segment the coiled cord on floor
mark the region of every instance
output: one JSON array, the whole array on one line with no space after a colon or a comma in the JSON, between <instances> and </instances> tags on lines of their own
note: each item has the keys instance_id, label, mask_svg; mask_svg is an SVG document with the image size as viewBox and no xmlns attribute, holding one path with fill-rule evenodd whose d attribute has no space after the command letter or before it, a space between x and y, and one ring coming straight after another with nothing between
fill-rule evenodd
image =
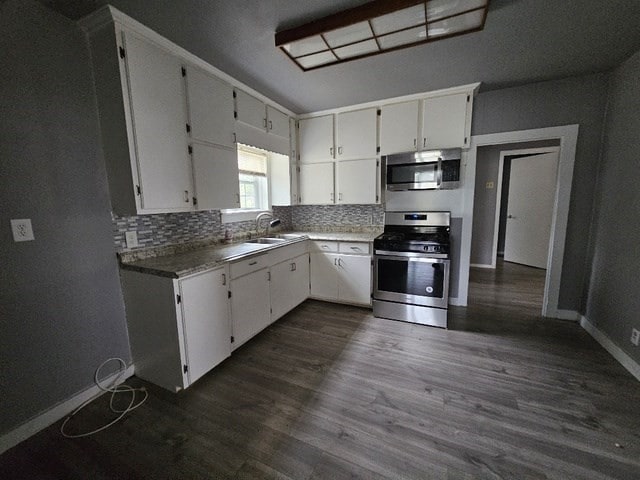
<instances>
[{"instance_id":1,"label":"coiled cord on floor","mask_svg":"<svg viewBox=\"0 0 640 480\"><path fill-rule=\"evenodd\" d=\"M101 394L84 402L79 406L65 419L60 428L60 431L63 436L69 438L77 438L90 436L106 429L118 422L128 413L134 410L143 404L148 399L148 393L144 387L138 388L134 388L124 383L120 383L126 373L126 364L122 358L113 357L106 360L96 369L94 376L94 381L97 386L102 392ZM116 419L94 430L87 432L75 434L70 434L65 432L65 427L70 420L78 413L88 405L99 398L104 394L111 392L111 397L109 405L111 411L120 414ZM119 373L110 385L105 386L100 378L100 371L105 365L111 361L115 361L119 362L121 367ZM122 393L130 393L131 399L127 407L123 410L117 409L114 405L115 396ZM136 392L142 392L144 395L142 399L136 402Z\"/></svg>"}]
</instances>

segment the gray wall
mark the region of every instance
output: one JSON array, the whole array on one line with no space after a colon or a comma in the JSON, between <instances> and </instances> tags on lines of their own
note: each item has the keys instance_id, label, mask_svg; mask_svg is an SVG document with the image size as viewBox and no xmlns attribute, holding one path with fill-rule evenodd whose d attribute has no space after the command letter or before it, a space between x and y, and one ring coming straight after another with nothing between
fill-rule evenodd
<instances>
[{"instance_id":1,"label":"gray wall","mask_svg":"<svg viewBox=\"0 0 640 480\"><path fill-rule=\"evenodd\" d=\"M0 262L1 267L0 314L2 325L0 337L1 366L0 385L3 412L0 418L0 432L7 432L32 417L92 385L94 370L106 357L117 356L131 362L123 303L113 242L106 180L98 133L97 112L91 77L88 51L82 34L75 24L32 0L11 0L0 4L0 158L1 164L0 187ZM34 242L13 243L10 225L11 218L31 218L35 235Z\"/></svg>"},{"instance_id":2,"label":"gray wall","mask_svg":"<svg viewBox=\"0 0 640 480\"><path fill-rule=\"evenodd\" d=\"M638 183L640 176L640 76L640 50L620 66L612 75L606 119L602 161L599 178L595 221L594 254L586 317L638 363L640 363L640 347L633 347L630 340L632 326L640 330L640 189Z\"/></svg>"},{"instance_id":3,"label":"gray wall","mask_svg":"<svg viewBox=\"0 0 640 480\"><path fill-rule=\"evenodd\" d=\"M599 168L599 159L607 88L608 74L594 74L583 76L525 85L506 89L483 92L477 96L474 106L472 134L476 135L575 124L580 124L575 163L559 301L559 308L583 312L586 301L586 287L588 283L588 244L596 176Z\"/></svg>"},{"instance_id":4,"label":"gray wall","mask_svg":"<svg viewBox=\"0 0 640 480\"><path fill-rule=\"evenodd\" d=\"M559 140L546 140L534 142L526 142L478 147L477 151L476 176L474 195L473 219L471 253L471 264L490 265L492 260L495 222L495 213L499 180L499 161L501 152L510 150L536 148L559 145ZM503 189L501 211L505 211L506 207L505 196L509 189ZM491 190L486 188L486 182L494 182L494 186ZM506 181L509 175L504 175ZM503 220L501 215L501 225Z\"/></svg>"}]
</instances>

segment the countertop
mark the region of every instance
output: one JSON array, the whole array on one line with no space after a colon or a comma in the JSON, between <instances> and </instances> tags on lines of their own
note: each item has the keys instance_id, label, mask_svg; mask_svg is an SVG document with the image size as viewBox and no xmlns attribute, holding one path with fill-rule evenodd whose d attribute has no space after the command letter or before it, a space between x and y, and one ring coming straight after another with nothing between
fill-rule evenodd
<instances>
[{"instance_id":1,"label":"countertop","mask_svg":"<svg viewBox=\"0 0 640 480\"><path fill-rule=\"evenodd\" d=\"M372 242L378 233L326 232L303 232L297 231L285 233L294 233L302 237L276 244L256 244L240 242L232 244L216 244L174 253L131 261L121 261L121 268L170 278L179 278L220 266L227 262L249 257L253 255L260 254L279 247L307 240L365 242Z\"/></svg>"}]
</instances>

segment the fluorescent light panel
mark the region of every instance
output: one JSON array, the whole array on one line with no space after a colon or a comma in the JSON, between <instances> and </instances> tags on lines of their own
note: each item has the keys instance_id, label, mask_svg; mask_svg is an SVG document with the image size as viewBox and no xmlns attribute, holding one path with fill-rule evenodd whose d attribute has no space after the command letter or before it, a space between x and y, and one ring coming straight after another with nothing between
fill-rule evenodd
<instances>
[{"instance_id":1,"label":"fluorescent light panel","mask_svg":"<svg viewBox=\"0 0 640 480\"><path fill-rule=\"evenodd\" d=\"M388 1L374 1L352 9L291 29L276 33L276 46L280 48L304 71L331 65L411 46L480 30L484 27L489 0L390 0Z\"/></svg>"}]
</instances>

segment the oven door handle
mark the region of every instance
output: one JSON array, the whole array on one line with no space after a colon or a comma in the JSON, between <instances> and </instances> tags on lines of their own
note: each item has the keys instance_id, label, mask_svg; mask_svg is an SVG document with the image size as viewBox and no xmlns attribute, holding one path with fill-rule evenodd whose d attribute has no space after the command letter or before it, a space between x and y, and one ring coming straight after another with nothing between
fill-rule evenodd
<instances>
[{"instance_id":1,"label":"oven door handle","mask_svg":"<svg viewBox=\"0 0 640 480\"><path fill-rule=\"evenodd\" d=\"M379 258L406 261L422 261L434 263L446 263L450 262L448 254L429 254L410 252L401 252L377 250L373 253L375 258Z\"/></svg>"}]
</instances>

